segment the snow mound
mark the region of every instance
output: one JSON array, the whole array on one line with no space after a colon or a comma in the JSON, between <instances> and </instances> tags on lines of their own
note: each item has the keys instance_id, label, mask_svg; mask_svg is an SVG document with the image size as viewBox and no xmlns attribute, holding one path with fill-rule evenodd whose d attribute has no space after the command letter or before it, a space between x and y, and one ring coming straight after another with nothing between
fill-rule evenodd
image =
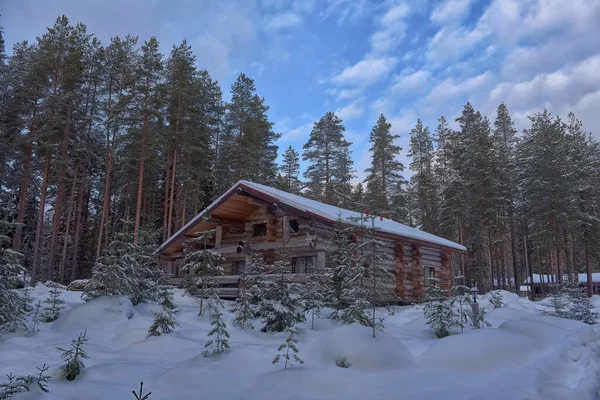
<instances>
[{"instance_id":1,"label":"snow mound","mask_svg":"<svg viewBox=\"0 0 600 400\"><path fill-rule=\"evenodd\" d=\"M530 320L515 320L502 323L499 327L499 329L503 329L515 333L521 334L538 340L547 342L564 339L568 335L569 331L558 326L545 322Z\"/></svg>"},{"instance_id":2,"label":"snow mound","mask_svg":"<svg viewBox=\"0 0 600 400\"><path fill-rule=\"evenodd\" d=\"M142 316L151 317L153 318L155 313L157 313L163 310L163 308L160 304L154 303L140 303L134 307L137 313Z\"/></svg>"},{"instance_id":3,"label":"snow mound","mask_svg":"<svg viewBox=\"0 0 600 400\"><path fill-rule=\"evenodd\" d=\"M408 349L398 340L381 332L377 332L377 338L373 338L371 329L357 324L353 324L336 328L314 340L307 348L308 359L317 360L324 364L335 366L340 366L373 371L402 368L414 365L414 358Z\"/></svg>"},{"instance_id":4,"label":"snow mound","mask_svg":"<svg viewBox=\"0 0 600 400\"><path fill-rule=\"evenodd\" d=\"M597 400L600 393L600 332L589 326L583 329L573 331L563 342L563 346L536 364L537 374L537 385L540 389L536 393L535 399L564 399Z\"/></svg>"},{"instance_id":5,"label":"snow mound","mask_svg":"<svg viewBox=\"0 0 600 400\"><path fill-rule=\"evenodd\" d=\"M419 357L417 361L421 367L427 367L443 369L459 370L467 372L474 372L498 370L512 366L526 364L533 352L540 349L541 345L534 340L522 334L510 332L506 330L490 328L472 331L467 333L454 335L440 339Z\"/></svg>"},{"instance_id":6,"label":"snow mound","mask_svg":"<svg viewBox=\"0 0 600 400\"><path fill-rule=\"evenodd\" d=\"M83 291L88 283L90 279L78 279L80 280L75 280L69 283L68 287L67 285L67 290L72 291Z\"/></svg>"},{"instance_id":7,"label":"snow mound","mask_svg":"<svg viewBox=\"0 0 600 400\"><path fill-rule=\"evenodd\" d=\"M109 323L122 322L131 319L136 313L131 302L127 297L119 296L103 296L82 304L67 312L63 313L53 325L53 329L57 331L81 331Z\"/></svg>"}]
</instances>

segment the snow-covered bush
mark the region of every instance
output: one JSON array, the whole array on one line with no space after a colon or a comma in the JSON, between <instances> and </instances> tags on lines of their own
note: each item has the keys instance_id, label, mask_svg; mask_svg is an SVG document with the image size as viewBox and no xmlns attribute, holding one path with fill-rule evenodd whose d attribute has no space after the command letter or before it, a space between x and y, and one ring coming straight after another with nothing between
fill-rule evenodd
<instances>
[{"instance_id":1,"label":"snow-covered bush","mask_svg":"<svg viewBox=\"0 0 600 400\"><path fill-rule=\"evenodd\" d=\"M43 301L45 305L44 311L45 321L48 322L52 322L58 319L60 315L60 313L64 308L64 301L60 297L61 291L55 286L49 291L50 297Z\"/></svg>"},{"instance_id":2,"label":"snow-covered bush","mask_svg":"<svg viewBox=\"0 0 600 400\"><path fill-rule=\"evenodd\" d=\"M564 310L558 313L558 316L583 322L590 325L595 324L600 316L595 310L591 301L586 295L583 288L580 288L577 282L567 282L562 288L560 292L562 297L565 299L566 306Z\"/></svg>"},{"instance_id":3,"label":"snow-covered bush","mask_svg":"<svg viewBox=\"0 0 600 400\"><path fill-rule=\"evenodd\" d=\"M276 355L272 362L274 364L278 363L282 358L284 361L284 369L287 369L288 363L292 366L292 361L296 361L303 365L303 361L298 355L299 351L297 347L297 340L294 336L298 333L294 327L287 328L288 336L285 342L281 344L278 348L279 354Z\"/></svg>"},{"instance_id":4,"label":"snow-covered bush","mask_svg":"<svg viewBox=\"0 0 600 400\"><path fill-rule=\"evenodd\" d=\"M11 373L7 375L8 383L0 383L0 400L9 400L13 395L24 392L28 392L33 384L37 385L42 392L48 392L46 385L51 378L49 375L45 375L49 368L45 363L42 367L37 367L38 371L37 375L16 376Z\"/></svg>"},{"instance_id":5,"label":"snow-covered bush","mask_svg":"<svg viewBox=\"0 0 600 400\"><path fill-rule=\"evenodd\" d=\"M208 332L208 337L214 337L205 344L205 350L201 353L206 357L211 354L216 355L220 354L230 348L228 341L230 336L226 328L226 324L220 310L213 310L211 316L211 323L212 329Z\"/></svg>"},{"instance_id":6,"label":"snow-covered bush","mask_svg":"<svg viewBox=\"0 0 600 400\"><path fill-rule=\"evenodd\" d=\"M448 336L450 333L450 328L456 324L456 315L450 303L446 297L444 292L440 286L436 285L431 285L426 290L424 300L425 304L424 309L424 315L427 323L439 339Z\"/></svg>"},{"instance_id":7,"label":"snow-covered bush","mask_svg":"<svg viewBox=\"0 0 600 400\"><path fill-rule=\"evenodd\" d=\"M70 348L66 349L62 348L57 348L57 350L60 354L64 362L63 366L61 368L61 373L67 380L72 381L81 373L81 370L85 367L83 360L88 358L87 354L83 348L83 345L89 340L86 336L86 331L79 334L77 338L73 340Z\"/></svg>"}]
</instances>

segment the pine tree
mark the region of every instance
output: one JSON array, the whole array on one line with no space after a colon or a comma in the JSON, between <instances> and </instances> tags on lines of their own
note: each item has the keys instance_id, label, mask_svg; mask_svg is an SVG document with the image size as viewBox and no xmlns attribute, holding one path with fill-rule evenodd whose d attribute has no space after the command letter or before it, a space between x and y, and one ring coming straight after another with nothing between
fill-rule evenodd
<instances>
[{"instance_id":1,"label":"pine tree","mask_svg":"<svg viewBox=\"0 0 600 400\"><path fill-rule=\"evenodd\" d=\"M26 329L27 335L31 335L39 330L38 326L42 321L43 313L41 300L38 300L34 308L30 314L32 326L31 327L27 326Z\"/></svg>"},{"instance_id":2,"label":"pine tree","mask_svg":"<svg viewBox=\"0 0 600 400\"><path fill-rule=\"evenodd\" d=\"M58 319L60 315L60 313L64 308L64 301L60 298L61 292L57 286L53 286L49 293L50 297L43 301L46 305L44 309L45 322L52 322Z\"/></svg>"},{"instance_id":3,"label":"pine tree","mask_svg":"<svg viewBox=\"0 0 600 400\"><path fill-rule=\"evenodd\" d=\"M215 337L209 340L205 345L205 349L202 354L206 357L210 354L217 355L222 353L230 348L228 341L230 336L226 329L226 324L220 310L214 310L211 315L211 325L213 328L208 332L208 337Z\"/></svg>"},{"instance_id":4,"label":"pine tree","mask_svg":"<svg viewBox=\"0 0 600 400\"><path fill-rule=\"evenodd\" d=\"M294 327L287 328L288 336L285 342L278 347L278 351L281 354L277 354L273 360L273 364L278 363L283 357L284 361L284 369L287 369L288 363L292 366L291 362L294 361L298 362L303 365L304 361L298 356L299 351L297 347L297 340L294 336L298 333ZM291 349L292 354L289 353Z\"/></svg>"},{"instance_id":5,"label":"pine tree","mask_svg":"<svg viewBox=\"0 0 600 400\"><path fill-rule=\"evenodd\" d=\"M70 348L66 349L57 347L57 350L60 354L65 364L61 367L61 373L67 380L72 381L81 373L81 371L85 366L82 360L89 358L86 352L83 348L83 345L89 340L86 336L86 331L79 334L77 338L73 340Z\"/></svg>"},{"instance_id":6,"label":"pine tree","mask_svg":"<svg viewBox=\"0 0 600 400\"><path fill-rule=\"evenodd\" d=\"M410 167L414 173L411 179L411 183L416 195L416 201L418 209L418 217L416 223L424 231L437 233L437 224L435 211L437 208L435 196L433 169L433 140L429 132L429 128L423 125L419 118L415 127L410 131L410 148L409 157L413 157Z\"/></svg>"},{"instance_id":7,"label":"pine tree","mask_svg":"<svg viewBox=\"0 0 600 400\"><path fill-rule=\"evenodd\" d=\"M461 333L464 333L464 329L469 322L469 308L471 305L471 301L469 296L470 288L462 285L454 286L451 290L453 297L450 302L450 304L453 309L455 317L454 325L461 328Z\"/></svg>"},{"instance_id":8,"label":"pine tree","mask_svg":"<svg viewBox=\"0 0 600 400\"><path fill-rule=\"evenodd\" d=\"M284 247L278 252L276 261L271 265L264 265L263 275L269 270L268 275L263 278L260 283L253 286L254 294L260 299L257 309L258 313L262 319L263 324L262 331L266 332L270 331L281 332L294 325L305 321L305 315L302 309L300 289L296 283L286 282L285 275L291 272L291 267L289 254Z\"/></svg>"},{"instance_id":9,"label":"pine tree","mask_svg":"<svg viewBox=\"0 0 600 400\"><path fill-rule=\"evenodd\" d=\"M7 235L14 229L15 224L12 220L13 211L11 207L2 203L0 198L0 332L6 331L13 332L19 328L25 326L25 317L28 306L28 298L15 289L20 283L19 276L25 272L22 263L23 255L20 253L11 249L11 238Z\"/></svg>"},{"instance_id":10,"label":"pine tree","mask_svg":"<svg viewBox=\"0 0 600 400\"><path fill-rule=\"evenodd\" d=\"M356 245L354 241L356 228L352 225L348 226L343 224L340 214L334 226L334 232L331 238L331 248L327 255L327 267L324 275L325 279L325 306L334 309L330 317L340 321L342 312L353 300L346 297L349 284L349 271L355 260L355 254Z\"/></svg>"},{"instance_id":11,"label":"pine tree","mask_svg":"<svg viewBox=\"0 0 600 400\"><path fill-rule=\"evenodd\" d=\"M499 290L498 292L497 290L495 291L491 291L490 294L491 295L490 302L494 309L501 308L503 305L503 297Z\"/></svg>"},{"instance_id":12,"label":"pine tree","mask_svg":"<svg viewBox=\"0 0 600 400\"><path fill-rule=\"evenodd\" d=\"M301 194L301 183L298 178L300 167L299 161L300 157L299 152L294 150L290 145L283 155L282 164L280 168L282 179L280 188L285 191L290 193L297 194Z\"/></svg>"},{"instance_id":13,"label":"pine tree","mask_svg":"<svg viewBox=\"0 0 600 400\"><path fill-rule=\"evenodd\" d=\"M164 333L171 333L178 325L175 319L175 315L178 311L173 302L172 289L167 286L161 286L159 290L159 303L164 310L154 313L154 320L148 331L150 336L159 336Z\"/></svg>"},{"instance_id":14,"label":"pine tree","mask_svg":"<svg viewBox=\"0 0 600 400\"><path fill-rule=\"evenodd\" d=\"M50 368L44 363L42 367L37 367L38 372L36 375L16 376L11 373L7 375L8 383L0 383L0 400L7 400L13 397L13 395L24 392L29 392L32 385L35 384L38 388L44 392L48 392L47 385L51 378L49 375L45 375Z\"/></svg>"},{"instance_id":15,"label":"pine tree","mask_svg":"<svg viewBox=\"0 0 600 400\"><path fill-rule=\"evenodd\" d=\"M439 339L450 335L450 329L456 322L456 315L445 295L445 293L440 286L434 284L427 287L423 301L424 301L424 314L427 324L434 332Z\"/></svg>"},{"instance_id":16,"label":"pine tree","mask_svg":"<svg viewBox=\"0 0 600 400\"><path fill-rule=\"evenodd\" d=\"M583 290L579 286L577 282L569 282L562 286L561 294L567 307L562 311L558 311L558 316L569 319L580 321L590 325L597 324L600 314L595 309L589 298L585 295Z\"/></svg>"},{"instance_id":17,"label":"pine tree","mask_svg":"<svg viewBox=\"0 0 600 400\"><path fill-rule=\"evenodd\" d=\"M313 268L313 273L308 276L305 283L302 287L302 299L305 312L310 313L311 325L311 329L314 329L314 324L315 314L317 317L324 306L325 297L324 294L324 278L321 271L316 272Z\"/></svg>"},{"instance_id":18,"label":"pine tree","mask_svg":"<svg viewBox=\"0 0 600 400\"><path fill-rule=\"evenodd\" d=\"M307 179L306 186L307 191L306 195L310 198L334 205L341 205L343 198L337 193L349 194L349 184L354 172L349 148L351 144L344 137L345 128L342 124L342 120L333 113L329 111L314 125L308 141L303 148L302 160L308 161L309 165L303 175Z\"/></svg>"},{"instance_id":19,"label":"pine tree","mask_svg":"<svg viewBox=\"0 0 600 400\"><path fill-rule=\"evenodd\" d=\"M231 307L231 311L235 313L235 317L234 324L237 325L243 329L254 329L253 325L251 321L255 316L255 307L252 303L252 297L251 293L248 289L244 280L242 280L242 286L239 291L238 296L235 302Z\"/></svg>"},{"instance_id":20,"label":"pine tree","mask_svg":"<svg viewBox=\"0 0 600 400\"><path fill-rule=\"evenodd\" d=\"M200 236L192 240L192 245L196 249L187 253L185 257L186 263L183 270L192 274L193 283L193 287L200 286L200 305L199 316L202 316L204 312L204 299L208 297L210 310L218 306L219 301L218 290L219 286L216 277L223 274L223 269L219 264L223 259L222 255L217 251L213 249L206 249L206 242L212 237L215 231L200 232ZM199 245L205 248L198 249Z\"/></svg>"}]
</instances>

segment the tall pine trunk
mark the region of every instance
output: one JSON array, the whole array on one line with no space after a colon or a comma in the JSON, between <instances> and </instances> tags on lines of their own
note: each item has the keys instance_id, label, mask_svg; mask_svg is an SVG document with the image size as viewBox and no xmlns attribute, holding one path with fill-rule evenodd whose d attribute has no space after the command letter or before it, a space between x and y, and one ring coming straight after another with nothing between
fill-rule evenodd
<instances>
[{"instance_id":1,"label":"tall pine trunk","mask_svg":"<svg viewBox=\"0 0 600 400\"><path fill-rule=\"evenodd\" d=\"M67 255L67 251L69 239L73 209L75 199L76 187L77 179L79 171L78 170L79 166L77 163L75 170L67 207L65 232L64 236L62 252L60 261L59 266L59 278L61 283L65 283L65 268Z\"/></svg>"}]
</instances>

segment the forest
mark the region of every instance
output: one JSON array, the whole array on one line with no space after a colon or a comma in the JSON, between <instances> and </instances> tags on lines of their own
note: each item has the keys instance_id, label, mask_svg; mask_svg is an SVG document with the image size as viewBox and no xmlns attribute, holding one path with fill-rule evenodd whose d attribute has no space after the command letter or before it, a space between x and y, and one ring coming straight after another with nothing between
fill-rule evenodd
<instances>
[{"instance_id":1,"label":"forest","mask_svg":"<svg viewBox=\"0 0 600 400\"><path fill-rule=\"evenodd\" d=\"M302 149L278 149L279 133L275 132L266 100L257 93L253 79L242 73L230 87L231 101L225 102L220 84L198 66L192 48L184 41L166 54L160 54L158 38L116 37L103 44L81 24L74 25L63 15L34 42L18 42L8 56L0 31L0 217L0 231L8 225L12 249L21 253L34 281L49 279L62 282L89 277L96 260L114 239L127 234L135 244L142 239L157 246L237 181L243 178L345 208L367 207L371 212L464 244L469 252L453 260L455 281L484 291L499 288L517 291L522 281L535 273L551 274L560 282L563 275L596 271L600 260L600 146L573 113L562 118L546 110L531 115L528 127L517 133L506 103L498 104L496 115L484 116L468 101L456 119L459 129L453 130L443 115L431 129L418 120L411 132L397 132L382 114L368 134L373 158L364 182L357 183L349 141L345 138L343 121L331 111L315 122L310 136ZM397 144L400 135L410 135L410 149L402 149ZM412 161L407 167L398 161L400 152L407 151ZM301 174L300 160L307 166Z\"/></svg>"}]
</instances>

